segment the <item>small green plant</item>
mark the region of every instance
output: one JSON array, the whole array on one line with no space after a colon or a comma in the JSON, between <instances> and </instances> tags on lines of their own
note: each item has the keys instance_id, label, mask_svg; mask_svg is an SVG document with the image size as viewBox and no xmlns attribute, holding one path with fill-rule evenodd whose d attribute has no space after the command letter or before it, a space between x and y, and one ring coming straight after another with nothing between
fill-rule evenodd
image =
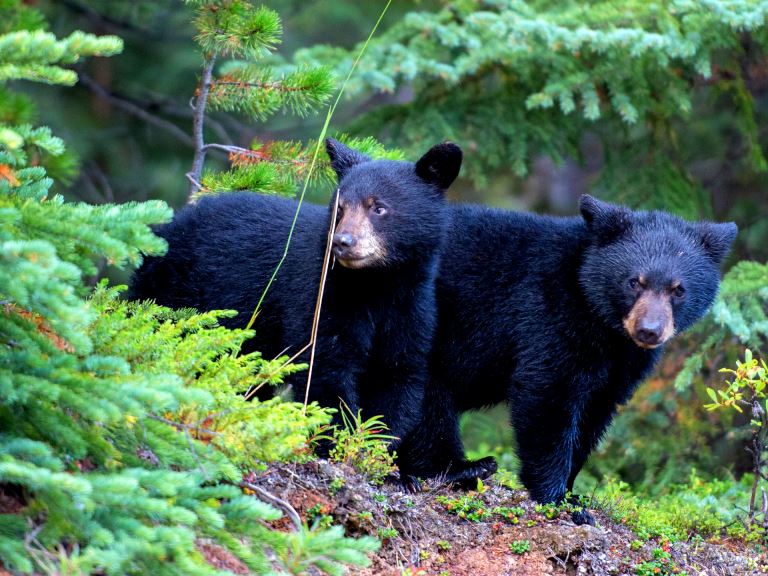
<instances>
[{"instance_id":1,"label":"small green plant","mask_svg":"<svg viewBox=\"0 0 768 576\"><path fill-rule=\"evenodd\" d=\"M630 547L631 550L636 551L642 548L645 544L645 542L641 540L636 539L631 542Z\"/></svg>"},{"instance_id":2,"label":"small green plant","mask_svg":"<svg viewBox=\"0 0 768 576\"><path fill-rule=\"evenodd\" d=\"M372 512L368 511L365 511L358 513L357 518L362 522L367 522L369 523L373 521L373 516Z\"/></svg>"},{"instance_id":3,"label":"small green plant","mask_svg":"<svg viewBox=\"0 0 768 576\"><path fill-rule=\"evenodd\" d=\"M525 510L520 507L495 507L492 509L492 513L501 517L508 522L512 524L519 524L519 518L525 514Z\"/></svg>"},{"instance_id":4,"label":"small green plant","mask_svg":"<svg viewBox=\"0 0 768 576\"><path fill-rule=\"evenodd\" d=\"M519 518L525 514L525 510L520 507L506 507L502 506L489 508L482 498L480 494L472 492L468 494L454 498L443 496L436 497L436 501L445 507L448 512L456 515L460 518L476 522L489 520L495 516L501 517L504 521L514 524L519 523Z\"/></svg>"},{"instance_id":5,"label":"small green plant","mask_svg":"<svg viewBox=\"0 0 768 576\"><path fill-rule=\"evenodd\" d=\"M653 559L635 566L635 574L638 576L686 576L687 572L680 570L674 563L670 554L668 543L653 550Z\"/></svg>"},{"instance_id":6,"label":"small green plant","mask_svg":"<svg viewBox=\"0 0 768 576\"><path fill-rule=\"evenodd\" d=\"M377 502L381 503L385 503L387 501L387 497L385 494L381 493L376 493L373 495L373 499Z\"/></svg>"},{"instance_id":7,"label":"small green plant","mask_svg":"<svg viewBox=\"0 0 768 576\"><path fill-rule=\"evenodd\" d=\"M553 504L537 504L535 507L535 511L543 516L549 520L557 518L561 512L561 508Z\"/></svg>"},{"instance_id":8,"label":"small green plant","mask_svg":"<svg viewBox=\"0 0 768 576\"><path fill-rule=\"evenodd\" d=\"M494 482L511 490L521 490L523 487L516 474L509 470L501 468L494 474Z\"/></svg>"},{"instance_id":9,"label":"small green plant","mask_svg":"<svg viewBox=\"0 0 768 576\"><path fill-rule=\"evenodd\" d=\"M460 518L476 522L487 520L492 517L492 513L482 499L477 494L471 493L452 499L446 496L440 496L436 497L436 501L445 507L448 512L456 515Z\"/></svg>"},{"instance_id":10,"label":"small green plant","mask_svg":"<svg viewBox=\"0 0 768 576\"><path fill-rule=\"evenodd\" d=\"M430 557L430 552L427 550L421 550L419 553L419 558L421 561L425 561L429 559Z\"/></svg>"},{"instance_id":11,"label":"small green plant","mask_svg":"<svg viewBox=\"0 0 768 576\"><path fill-rule=\"evenodd\" d=\"M306 514L307 518L307 522L311 527L312 530L329 528L333 523L333 519L330 515L326 514L326 508L322 505L318 503L307 510Z\"/></svg>"},{"instance_id":12,"label":"small green plant","mask_svg":"<svg viewBox=\"0 0 768 576\"><path fill-rule=\"evenodd\" d=\"M378 528L377 533L378 537L382 540L397 538L399 536L399 532L395 528L391 527L385 528Z\"/></svg>"},{"instance_id":13,"label":"small green plant","mask_svg":"<svg viewBox=\"0 0 768 576\"><path fill-rule=\"evenodd\" d=\"M449 541L441 540L436 542L436 545L439 550L443 552L450 550L452 547Z\"/></svg>"},{"instance_id":14,"label":"small green plant","mask_svg":"<svg viewBox=\"0 0 768 576\"><path fill-rule=\"evenodd\" d=\"M345 481L343 477L339 477L334 479L328 486L329 492L332 496L338 493L345 485Z\"/></svg>"},{"instance_id":15,"label":"small green plant","mask_svg":"<svg viewBox=\"0 0 768 576\"><path fill-rule=\"evenodd\" d=\"M716 390L707 387L707 393L713 402L703 405L705 409L712 411L729 408L742 413L746 410L750 413L751 437L750 445L747 449L751 455L752 472L754 476L749 503L749 524L761 524L764 529L768 528L768 494L765 486L760 485L761 479L768 479L768 366L765 361L753 357L751 350L745 349L744 362L738 361L736 369L722 368L720 372L731 374L733 379L726 382L724 388ZM758 488L761 492L760 505L758 501Z\"/></svg>"},{"instance_id":16,"label":"small green plant","mask_svg":"<svg viewBox=\"0 0 768 576\"><path fill-rule=\"evenodd\" d=\"M509 543L509 548L512 553L519 555L521 555L529 551L530 551L530 544L529 540L514 540Z\"/></svg>"},{"instance_id":17,"label":"small green plant","mask_svg":"<svg viewBox=\"0 0 768 576\"><path fill-rule=\"evenodd\" d=\"M364 421L360 410L354 415L346 404L342 403L340 410L343 425L336 428L331 436L321 436L317 438L335 441L335 445L330 452L330 460L337 462L345 462L351 465L359 472L365 474L373 484L382 485L385 477L395 471L395 453L388 450L388 442L396 437L384 433L389 429L380 416L373 416Z\"/></svg>"}]
</instances>

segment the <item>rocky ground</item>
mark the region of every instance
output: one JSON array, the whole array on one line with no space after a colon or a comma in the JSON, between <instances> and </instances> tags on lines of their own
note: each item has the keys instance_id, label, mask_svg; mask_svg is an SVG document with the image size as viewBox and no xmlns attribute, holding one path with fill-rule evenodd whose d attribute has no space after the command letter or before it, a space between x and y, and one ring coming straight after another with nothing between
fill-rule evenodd
<instances>
[{"instance_id":1,"label":"rocky ground","mask_svg":"<svg viewBox=\"0 0 768 576\"><path fill-rule=\"evenodd\" d=\"M575 526L567 511L538 507L528 499L524 491L510 489L492 481L479 493L456 492L435 484L428 484L420 494L405 493L396 482L376 488L348 467L316 461L307 464L277 465L265 472L252 474L252 482L288 503L307 522L340 523L352 535L373 534L383 540L383 546L373 558L371 567L354 573L366 576L434 575L438 576L567 575L636 575L643 576L679 574L717 576L755 575L768 573L768 558L742 543L730 541L707 542L695 537L688 541L670 544L653 540L643 541L627 527L613 521L603 510L592 511L597 526ZM215 550L206 556L223 568L227 559L215 559Z\"/></svg>"}]
</instances>

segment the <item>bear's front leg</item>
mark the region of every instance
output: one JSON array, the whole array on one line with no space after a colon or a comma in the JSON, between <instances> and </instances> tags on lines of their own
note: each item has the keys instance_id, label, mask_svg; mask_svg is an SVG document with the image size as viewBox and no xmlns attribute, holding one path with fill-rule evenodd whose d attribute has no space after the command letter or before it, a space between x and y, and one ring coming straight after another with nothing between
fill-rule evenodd
<instances>
[{"instance_id":1,"label":"bear's front leg","mask_svg":"<svg viewBox=\"0 0 768 576\"><path fill-rule=\"evenodd\" d=\"M530 394L526 397L518 396L512 403L512 422L516 433L517 453L521 465L519 475L521 480L533 499L541 503L559 503L564 500L568 486L574 450L578 442L578 415L567 403L546 399L536 399Z\"/></svg>"}]
</instances>

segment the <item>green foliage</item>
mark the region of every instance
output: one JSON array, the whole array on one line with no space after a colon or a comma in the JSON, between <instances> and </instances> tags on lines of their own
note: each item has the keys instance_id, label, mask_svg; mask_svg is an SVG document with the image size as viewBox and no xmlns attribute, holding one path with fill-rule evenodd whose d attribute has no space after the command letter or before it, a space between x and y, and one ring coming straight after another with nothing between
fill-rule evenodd
<instances>
[{"instance_id":1,"label":"green foliage","mask_svg":"<svg viewBox=\"0 0 768 576\"><path fill-rule=\"evenodd\" d=\"M380 539L384 540L396 538L399 536L398 530L392 527L385 527L387 528L380 527L377 531L377 535Z\"/></svg>"},{"instance_id":2,"label":"green foliage","mask_svg":"<svg viewBox=\"0 0 768 576\"><path fill-rule=\"evenodd\" d=\"M307 176L317 142L313 141L308 143L275 141L264 144L254 139L250 149L234 150L230 153L230 160L234 169L226 171L208 171L204 173L201 181L203 188L193 198L206 194L214 194L235 191L257 191L261 193L288 196L294 195L299 185ZM345 144L375 159L386 159L399 160L403 159L402 152L385 148L373 138L352 138L339 134L338 139ZM311 177L312 186L326 191L328 187L335 184L336 176L331 167L324 150L321 155L324 160L317 163Z\"/></svg>"},{"instance_id":3,"label":"green foliage","mask_svg":"<svg viewBox=\"0 0 768 576\"><path fill-rule=\"evenodd\" d=\"M233 312L209 312L197 314L189 310L172 311L149 302L139 303L117 300L117 289L107 290L102 285L95 293L93 301L99 314L92 329L94 343L103 354L125 359L134 369L157 374L175 374L188 387L207 392L213 402L184 401L175 411L175 419L169 424L179 426L193 437L209 442L236 464L250 468L261 466L264 462L284 461L307 456L307 433L328 423L330 415L313 403L304 411L301 403L283 402L278 397L264 402L245 400L244 394L247 390L282 383L285 377L300 370L306 366L287 364L287 356L267 361L258 352L242 355L236 355L242 344L253 333L245 330L230 330L218 325L218 318L232 316Z\"/></svg>"},{"instance_id":4,"label":"green foliage","mask_svg":"<svg viewBox=\"0 0 768 576\"><path fill-rule=\"evenodd\" d=\"M318 527L323 528L329 528L333 523L333 518L325 513L325 509L324 506L318 503L307 510L306 514L307 518L307 522L311 525L313 529Z\"/></svg>"},{"instance_id":5,"label":"green foliage","mask_svg":"<svg viewBox=\"0 0 768 576\"><path fill-rule=\"evenodd\" d=\"M346 572L345 566L366 566L370 564L367 554L378 550L380 546L379 541L372 537L364 537L353 539L345 537L343 527L335 526L325 530L301 530L292 541L282 560L281 567L285 573L298 576L319 570L330 576L343 576Z\"/></svg>"},{"instance_id":6,"label":"green foliage","mask_svg":"<svg viewBox=\"0 0 768 576\"><path fill-rule=\"evenodd\" d=\"M514 554L521 555L529 551L530 551L530 540L513 540L508 544L510 551Z\"/></svg>"},{"instance_id":7,"label":"green foliage","mask_svg":"<svg viewBox=\"0 0 768 576\"><path fill-rule=\"evenodd\" d=\"M762 504L759 510L757 493L762 479L768 478L768 405L768 366L764 360L760 361L752 356L751 352L748 348L745 352L744 362L737 361L737 370L722 368L721 372L732 374L733 378L725 387L716 391L710 387L706 390L712 402L703 406L708 410L713 411L731 408L741 413L746 409L750 418L749 425L751 429L751 443L747 449L751 456L752 472L754 479L749 504L749 522L757 525L760 517L762 518L762 527L768 530L768 493L765 486L761 486Z\"/></svg>"},{"instance_id":8,"label":"green foliage","mask_svg":"<svg viewBox=\"0 0 768 576\"><path fill-rule=\"evenodd\" d=\"M626 524L636 532L639 538L645 540L656 538L667 541L685 540L693 533L705 538L737 534L728 527L745 525L742 518L743 504L748 497L751 478L747 474L738 482L730 478L707 481L700 478L693 471L687 484L670 486L665 493L649 496L632 490L627 483L608 478L606 484L596 490L590 506L606 511L615 521Z\"/></svg>"},{"instance_id":9,"label":"green foliage","mask_svg":"<svg viewBox=\"0 0 768 576\"><path fill-rule=\"evenodd\" d=\"M492 513L488 506L478 494L470 493L453 499L446 496L437 496L435 501L444 506L446 510L462 519L478 522L487 520L492 517Z\"/></svg>"},{"instance_id":10,"label":"green foliage","mask_svg":"<svg viewBox=\"0 0 768 576\"><path fill-rule=\"evenodd\" d=\"M0 127L0 347L0 492L12 508L0 516L0 561L5 568L20 573L187 574L221 574L204 556L201 543L212 542L228 551L253 573L300 574L315 570L341 575L344 565L367 565L366 553L379 547L375 538L348 539L340 528L276 531L269 523L282 517L282 512L240 490L241 466L254 467L267 460L305 458L307 439L313 429L329 421L329 413L311 404L304 415L301 405L275 401L246 403L240 393L251 387L274 384L301 367L285 365L285 357L267 361L258 354L233 355L250 332L225 330L217 322L229 312L170 311L150 303L129 303L118 300L119 289L101 284L90 299L83 278L95 272L97 258L118 266L140 262L141 254L160 254L166 246L148 227L168 220L171 212L162 201L98 206L65 202L61 196L48 194L53 183L44 166L36 165L39 150L56 157L64 152L64 144L47 129L22 125L7 108ZM71 63L81 56L106 52L120 43L75 33L63 42L36 34L15 34L11 51L0 52L0 60L11 55L17 70ZM53 79L38 72L18 72L16 77ZM38 22L35 18L18 17L17 22Z\"/></svg>"},{"instance_id":11,"label":"green foliage","mask_svg":"<svg viewBox=\"0 0 768 576\"><path fill-rule=\"evenodd\" d=\"M686 576L687 572L681 570L676 566L668 549L663 546L655 549L652 551L653 559L635 566L635 574L638 576L671 576L675 575L682 576Z\"/></svg>"},{"instance_id":12,"label":"green foliage","mask_svg":"<svg viewBox=\"0 0 768 576\"><path fill-rule=\"evenodd\" d=\"M59 41L53 34L39 30L20 30L0 35L0 82L20 79L53 84L73 85L77 80L77 73L61 66L75 63L82 58L90 56L109 56L120 53L123 47L122 39L112 36L98 37L78 31Z\"/></svg>"},{"instance_id":13,"label":"green foliage","mask_svg":"<svg viewBox=\"0 0 768 576\"><path fill-rule=\"evenodd\" d=\"M449 513L454 514L460 518L469 520L475 522L485 521L495 518L505 521L511 524L518 524L519 518L525 515L525 511L519 507L507 507L505 506L489 507L482 497L481 493L471 492L456 498L452 498L445 496L437 496L435 500L444 507Z\"/></svg>"},{"instance_id":14,"label":"green foliage","mask_svg":"<svg viewBox=\"0 0 768 576\"><path fill-rule=\"evenodd\" d=\"M251 149L215 144L204 145L205 109L239 113L262 122L280 110L303 116L315 110L329 99L336 84L331 71L322 65L282 68L278 75L263 60L272 53L282 34L282 26L277 13L264 7L256 7L248 0L212 0L192 3L198 6L195 24L197 31L196 40L202 49L204 58L202 78L195 103L196 141L196 156L190 176L193 194L234 190L247 190L288 195L296 192L295 185L307 168L306 153L302 154L295 143L253 143ZM203 163L207 150L213 148L226 149L232 164L231 169L222 173L209 171L202 177ZM227 62L221 66L219 74L214 74L215 61L221 57L244 58Z\"/></svg>"},{"instance_id":15,"label":"green foliage","mask_svg":"<svg viewBox=\"0 0 768 576\"><path fill-rule=\"evenodd\" d=\"M445 540L440 540L436 542L436 546L437 546L439 550L444 552L449 550L452 548L451 543Z\"/></svg>"},{"instance_id":16,"label":"green foliage","mask_svg":"<svg viewBox=\"0 0 768 576\"><path fill-rule=\"evenodd\" d=\"M525 510L520 507L495 507L491 510L493 514L500 516L506 521L512 524L519 524L519 518L525 515Z\"/></svg>"},{"instance_id":17,"label":"green foliage","mask_svg":"<svg viewBox=\"0 0 768 576\"><path fill-rule=\"evenodd\" d=\"M331 460L337 462L344 462L351 465L359 472L365 474L373 484L381 485L386 477L396 470L395 461L396 453L388 451L388 442L395 437L384 433L389 429L380 416L372 416L366 420L362 419L361 410L354 415L346 405L341 405L342 426L333 430L332 436L325 436L321 439L332 440L335 444L329 454Z\"/></svg>"},{"instance_id":18,"label":"green foliage","mask_svg":"<svg viewBox=\"0 0 768 576\"><path fill-rule=\"evenodd\" d=\"M477 183L484 183L488 175L510 169L523 176L536 156L545 154L557 159L579 157L582 138L587 130L601 137L607 167L597 187L640 203L680 206L688 214L711 209L698 184L689 174L688 165L693 150L709 154L695 145L698 128L690 129L696 108L711 107L716 98L706 99L711 91L723 102L744 143L743 164L754 172L765 171L766 164L761 144L754 96L747 88L743 65L767 47L766 20L768 5L764 1L748 2L671 0L660 4L641 1L623 2L619 9L614 2L496 0L480 2L443 2L440 10L409 13L374 42L348 90L353 94L413 90L413 96L375 109L353 124L353 130L381 133L400 144L418 145L436 135L461 142L476 154L467 155L467 172ZM354 53L320 46L296 52L294 61L303 65L336 62L340 74L350 67Z\"/></svg>"},{"instance_id":19,"label":"green foliage","mask_svg":"<svg viewBox=\"0 0 768 576\"><path fill-rule=\"evenodd\" d=\"M195 39L207 55L218 54L231 57L242 57L258 59L270 53L280 41L282 26L277 12L264 7L255 7L249 0L229 0L225 2L214 0L186 0L188 4L198 6L198 13L194 24L198 32Z\"/></svg>"},{"instance_id":20,"label":"green foliage","mask_svg":"<svg viewBox=\"0 0 768 576\"><path fill-rule=\"evenodd\" d=\"M334 83L328 69L320 67L314 68L298 68L284 75L279 82L274 81L274 71L250 63L234 62L222 67L221 75L212 86L209 98L210 108L227 111L235 111L262 121L281 109L285 109L302 117L324 103L333 90Z\"/></svg>"}]
</instances>

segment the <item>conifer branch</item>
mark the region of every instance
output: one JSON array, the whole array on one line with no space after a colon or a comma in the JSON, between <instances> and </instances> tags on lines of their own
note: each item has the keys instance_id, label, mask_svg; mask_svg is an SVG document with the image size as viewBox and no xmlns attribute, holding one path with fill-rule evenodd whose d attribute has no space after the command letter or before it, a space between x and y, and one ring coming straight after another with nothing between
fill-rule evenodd
<instances>
[{"instance_id":1,"label":"conifer branch","mask_svg":"<svg viewBox=\"0 0 768 576\"><path fill-rule=\"evenodd\" d=\"M314 87L310 86L292 86L285 83L276 81L266 82L256 80L252 81L231 79L233 80L215 80L210 85L211 88L223 87L248 88L256 88L266 90L274 90L280 92L308 92Z\"/></svg>"}]
</instances>

